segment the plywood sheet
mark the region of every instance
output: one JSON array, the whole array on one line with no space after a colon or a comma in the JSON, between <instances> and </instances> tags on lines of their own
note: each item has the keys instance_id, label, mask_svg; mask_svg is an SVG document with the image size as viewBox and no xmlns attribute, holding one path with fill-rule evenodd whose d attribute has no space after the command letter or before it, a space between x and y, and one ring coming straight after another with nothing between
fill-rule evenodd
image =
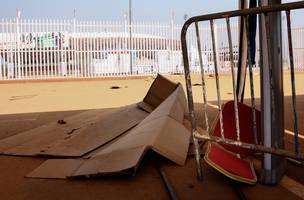
<instances>
[{"instance_id":1,"label":"plywood sheet","mask_svg":"<svg viewBox=\"0 0 304 200\"><path fill-rule=\"evenodd\" d=\"M55 122L34 129L0 141L0 148L2 154L13 155L20 155L27 156L40 155L62 157L79 157L103 145L117 137L133 127L145 118L149 114L139 109L134 105L125 107L103 111L104 110L98 110L88 111L75 116L70 117L64 120L67 123L61 125Z\"/></svg>"},{"instance_id":2,"label":"plywood sheet","mask_svg":"<svg viewBox=\"0 0 304 200\"><path fill-rule=\"evenodd\" d=\"M81 159L51 159L42 163L38 168L27 175L26 176L26 177L31 178L37 177L41 178L60 179L64 179L71 174L85 161Z\"/></svg>"},{"instance_id":3,"label":"plywood sheet","mask_svg":"<svg viewBox=\"0 0 304 200\"><path fill-rule=\"evenodd\" d=\"M103 110L92 110L84 112L80 114L74 115L70 117L65 118L64 120L67 124L59 124L55 121L24 132L18 134L0 141L0 152L4 154L10 154L10 150L16 148L21 145L28 146L27 150L23 152L23 155L33 155L39 150L35 149L35 148L47 145L59 139L64 138L73 132L73 134L80 131L80 127L86 128L90 123L94 123L105 115L114 110L105 109L107 110L101 109Z\"/></svg>"},{"instance_id":4,"label":"plywood sheet","mask_svg":"<svg viewBox=\"0 0 304 200\"><path fill-rule=\"evenodd\" d=\"M140 163L143 157L148 150L152 150L180 165L184 165L187 155L189 144L190 132L184 127L183 123L184 115L186 110L186 99L181 85L179 85L171 95L163 102L148 116L127 134L122 136L116 141L99 151L90 158L85 160L78 166L76 170L65 171L64 169L59 173L61 177L65 172L67 177L88 177L105 176L115 174L134 174ZM53 171L50 176L47 176L48 170L52 170L52 167L43 165L31 173L31 177L42 178L46 177L50 178L54 177ZM57 164L49 160L49 166Z\"/></svg>"},{"instance_id":5,"label":"plywood sheet","mask_svg":"<svg viewBox=\"0 0 304 200\"><path fill-rule=\"evenodd\" d=\"M171 95L176 88L178 84L171 81L162 76L163 75L158 74L156 78L152 84L145 97L144 98L143 102L147 103L148 104L154 108L158 107L167 97Z\"/></svg>"}]
</instances>

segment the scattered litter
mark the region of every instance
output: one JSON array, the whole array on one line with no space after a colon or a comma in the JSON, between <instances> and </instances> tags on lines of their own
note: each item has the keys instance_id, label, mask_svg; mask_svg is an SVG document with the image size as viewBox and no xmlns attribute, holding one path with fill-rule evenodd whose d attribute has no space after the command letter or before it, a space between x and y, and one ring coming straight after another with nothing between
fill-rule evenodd
<instances>
[{"instance_id":1,"label":"scattered litter","mask_svg":"<svg viewBox=\"0 0 304 200\"><path fill-rule=\"evenodd\" d=\"M196 83L194 84L192 85L194 86L202 86L202 84Z\"/></svg>"},{"instance_id":2,"label":"scattered litter","mask_svg":"<svg viewBox=\"0 0 304 200\"><path fill-rule=\"evenodd\" d=\"M39 95L34 94L32 95L28 95L16 96L12 96L7 100L12 100L10 101L16 100L20 100L32 98L37 96Z\"/></svg>"},{"instance_id":3,"label":"scattered litter","mask_svg":"<svg viewBox=\"0 0 304 200\"><path fill-rule=\"evenodd\" d=\"M111 86L110 89L120 89L122 87L116 86Z\"/></svg>"},{"instance_id":4,"label":"scattered litter","mask_svg":"<svg viewBox=\"0 0 304 200\"><path fill-rule=\"evenodd\" d=\"M76 131L80 129L81 128L75 128L71 130L71 131L65 134L70 135L72 134Z\"/></svg>"},{"instance_id":5,"label":"scattered litter","mask_svg":"<svg viewBox=\"0 0 304 200\"><path fill-rule=\"evenodd\" d=\"M67 122L63 120L58 120L57 123L61 125L68 123Z\"/></svg>"}]
</instances>

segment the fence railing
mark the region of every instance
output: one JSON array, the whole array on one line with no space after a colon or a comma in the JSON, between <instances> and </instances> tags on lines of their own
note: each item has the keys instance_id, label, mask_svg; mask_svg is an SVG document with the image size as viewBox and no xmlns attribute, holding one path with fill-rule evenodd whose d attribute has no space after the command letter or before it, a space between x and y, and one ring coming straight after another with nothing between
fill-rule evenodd
<instances>
[{"instance_id":1,"label":"fence railing","mask_svg":"<svg viewBox=\"0 0 304 200\"><path fill-rule=\"evenodd\" d=\"M29 19L16 18L12 19L0 19L0 80L66 78L138 75L146 75L158 73L166 74L183 73L183 64L180 40L180 32L182 25L175 24L172 20L169 24L159 23L135 22L131 25L132 38L129 33L130 27L127 21L81 21L77 20ZM218 57L219 71L224 72L229 69L230 59L227 42L224 36L226 28L218 23L215 27L216 47L219 53ZM202 25L200 29L201 35L203 60L205 72L213 72L214 64L212 52L210 27ZM304 28L294 28L292 32L296 41L294 45L296 70L304 70L304 42L303 38ZM196 72L200 71L194 27L190 27L187 37L189 48L189 56L191 71ZM238 29L236 21L231 27L233 41L238 41ZM234 61L238 61L238 43L233 43ZM288 61L287 44L283 50L284 60L288 69L287 59ZM284 41L288 39L284 36Z\"/></svg>"}]
</instances>

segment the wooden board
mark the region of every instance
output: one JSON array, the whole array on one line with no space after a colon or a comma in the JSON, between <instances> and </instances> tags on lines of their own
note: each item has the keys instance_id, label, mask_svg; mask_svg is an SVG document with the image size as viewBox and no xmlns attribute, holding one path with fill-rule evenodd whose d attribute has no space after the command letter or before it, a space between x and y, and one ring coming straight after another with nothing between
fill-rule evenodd
<instances>
[{"instance_id":1,"label":"wooden board","mask_svg":"<svg viewBox=\"0 0 304 200\"><path fill-rule=\"evenodd\" d=\"M38 155L62 157L79 157L105 144L122 134L136 125L148 115L147 113L137 108L136 105L133 105L115 109L97 110L88 111L65 119L66 124L59 124L56 122L51 123L0 141L0 149L3 153L1 154L12 155L33 156Z\"/></svg>"},{"instance_id":2,"label":"wooden board","mask_svg":"<svg viewBox=\"0 0 304 200\"><path fill-rule=\"evenodd\" d=\"M37 177L41 178L58 179L64 179L68 176L70 175L79 168L79 166L85 161L81 159L51 159L42 163L38 168L27 175L25 176L28 178L33 178Z\"/></svg>"},{"instance_id":3,"label":"wooden board","mask_svg":"<svg viewBox=\"0 0 304 200\"><path fill-rule=\"evenodd\" d=\"M153 109L159 106L167 97L171 95L176 88L177 88L178 84L173 82L166 78L161 75L158 74L156 78L152 84L149 90L144 98L143 102L144 102L151 106Z\"/></svg>"},{"instance_id":4,"label":"wooden board","mask_svg":"<svg viewBox=\"0 0 304 200\"><path fill-rule=\"evenodd\" d=\"M49 163L44 164L39 167L28 176L35 178L45 178L62 177L64 173L68 177L89 177L104 176L122 174L132 174L134 175L142 159L147 151L151 149L159 154L180 165L184 165L186 160L190 136L190 131L186 129L183 124L183 120L186 109L185 96L182 87L179 85L173 93L148 116L134 128L111 144L97 152L89 158L83 161L76 169L73 167L68 167L68 171L64 168L54 176L54 170L56 169L51 166L56 166L56 163L61 161L48 161ZM65 166L65 164L58 164L57 166ZM63 159L62 162L67 163ZM47 176L49 172L51 176Z\"/></svg>"}]
</instances>

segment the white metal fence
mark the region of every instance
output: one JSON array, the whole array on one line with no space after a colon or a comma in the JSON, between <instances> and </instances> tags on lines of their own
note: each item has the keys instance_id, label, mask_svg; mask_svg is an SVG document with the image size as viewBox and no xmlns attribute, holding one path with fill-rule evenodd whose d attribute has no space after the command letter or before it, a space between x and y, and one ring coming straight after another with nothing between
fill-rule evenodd
<instances>
[{"instance_id":1,"label":"white metal fence","mask_svg":"<svg viewBox=\"0 0 304 200\"><path fill-rule=\"evenodd\" d=\"M135 22L131 26L125 21L91 21L65 20L52 20L26 19L14 18L14 19L0 19L0 80L14 79L34 79L94 77L107 76L145 75L157 73L168 74L183 73L183 66L180 41L180 33L182 25L172 23L159 23ZM220 71L224 72L229 69L229 58L226 34L226 27L222 25L216 25L216 46L219 54L218 59ZM209 27L203 25L200 27L203 55L204 67L206 71L214 71L211 42L211 35ZM303 35L304 28L293 28L295 63L298 70L304 69L304 44ZM199 71L198 54L196 44L195 30L191 27L187 37L188 41L190 64L193 72ZM234 55L235 63L238 58L238 37L237 24L233 24L232 28ZM288 53L286 43L287 38L284 37L283 59L285 67L288 67L287 59ZM133 35L130 38L130 27Z\"/></svg>"}]
</instances>

